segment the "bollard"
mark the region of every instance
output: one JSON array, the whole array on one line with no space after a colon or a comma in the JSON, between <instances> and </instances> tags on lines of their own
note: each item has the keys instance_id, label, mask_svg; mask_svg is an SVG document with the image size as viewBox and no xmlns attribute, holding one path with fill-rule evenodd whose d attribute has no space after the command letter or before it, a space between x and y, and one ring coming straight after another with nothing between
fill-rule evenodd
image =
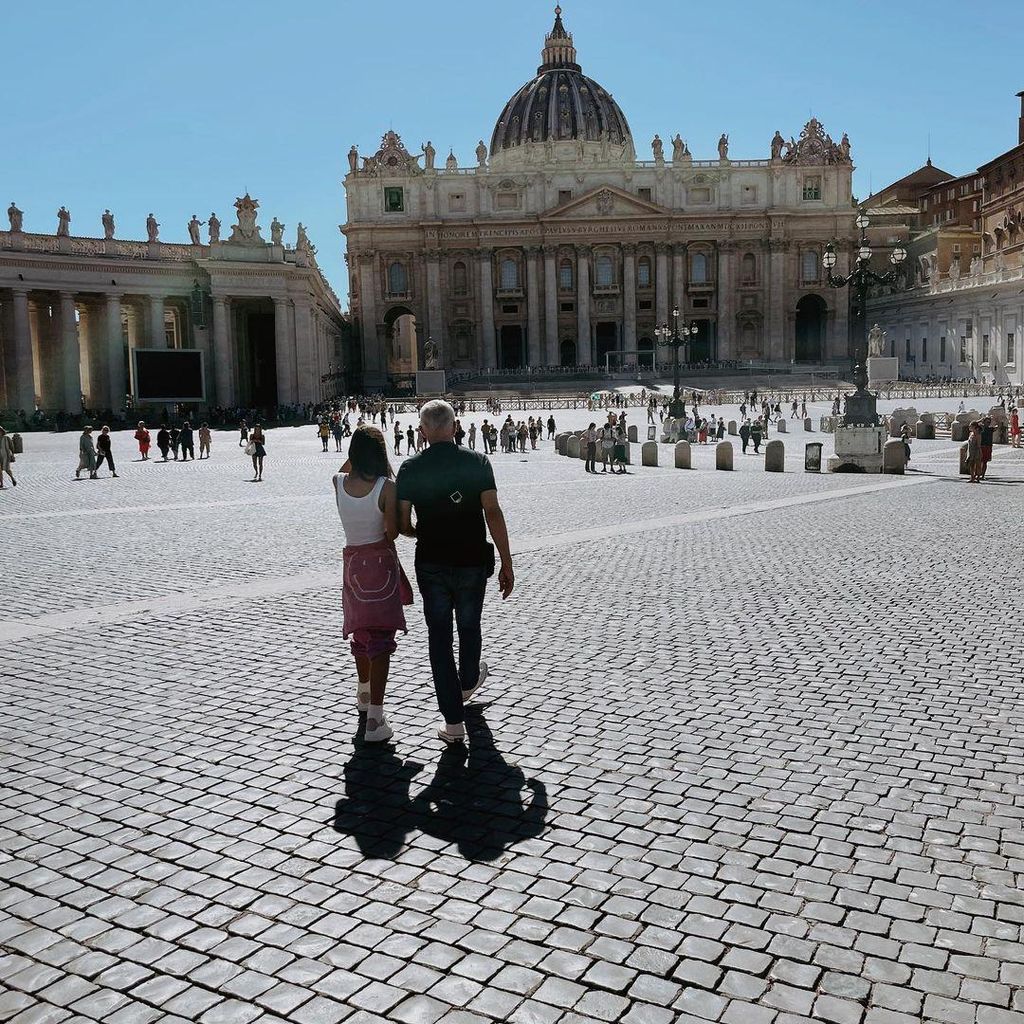
<instances>
[{"instance_id":1,"label":"bollard","mask_svg":"<svg viewBox=\"0 0 1024 1024\"><path fill-rule=\"evenodd\" d=\"M732 443L727 441L721 441L716 446L716 470L724 470L729 471L733 470L733 460L734 452Z\"/></svg>"},{"instance_id":2,"label":"bollard","mask_svg":"<svg viewBox=\"0 0 1024 1024\"><path fill-rule=\"evenodd\" d=\"M566 455L566 447L569 435L568 433L563 432L556 435L555 442L555 449L558 455Z\"/></svg>"},{"instance_id":3,"label":"bollard","mask_svg":"<svg viewBox=\"0 0 1024 1024\"><path fill-rule=\"evenodd\" d=\"M813 425L811 417L807 416L809 417L805 417L803 421L805 432L813 432Z\"/></svg>"},{"instance_id":4,"label":"bollard","mask_svg":"<svg viewBox=\"0 0 1024 1024\"><path fill-rule=\"evenodd\" d=\"M691 456L691 447L688 441L680 441L675 445L674 454L674 460L675 468L680 469L692 469Z\"/></svg>"},{"instance_id":5,"label":"bollard","mask_svg":"<svg viewBox=\"0 0 1024 1024\"><path fill-rule=\"evenodd\" d=\"M737 422L734 420L729 420L727 427L728 433L733 436L738 436Z\"/></svg>"},{"instance_id":6,"label":"bollard","mask_svg":"<svg viewBox=\"0 0 1024 1024\"><path fill-rule=\"evenodd\" d=\"M776 429L777 433L787 433L787 421L783 418L780 417L776 424Z\"/></svg>"},{"instance_id":7,"label":"bollard","mask_svg":"<svg viewBox=\"0 0 1024 1024\"><path fill-rule=\"evenodd\" d=\"M823 446L821 442L812 442L805 445L805 472L819 473L821 469L822 450Z\"/></svg>"},{"instance_id":8,"label":"bollard","mask_svg":"<svg viewBox=\"0 0 1024 1024\"><path fill-rule=\"evenodd\" d=\"M638 443L638 427L634 424L630 424L627 428L627 440L631 443Z\"/></svg>"},{"instance_id":9,"label":"bollard","mask_svg":"<svg viewBox=\"0 0 1024 1024\"><path fill-rule=\"evenodd\" d=\"M632 465L631 450L632 447L630 443L627 442L624 446L625 452L624 451L626 465Z\"/></svg>"},{"instance_id":10,"label":"bollard","mask_svg":"<svg viewBox=\"0 0 1024 1024\"><path fill-rule=\"evenodd\" d=\"M657 442L651 441L643 443L641 451L642 465L656 467L658 464L658 446Z\"/></svg>"},{"instance_id":11,"label":"bollard","mask_svg":"<svg viewBox=\"0 0 1024 1024\"><path fill-rule=\"evenodd\" d=\"M962 442L966 441L969 430L967 424L958 421L954 421L951 426L951 440L956 443Z\"/></svg>"},{"instance_id":12,"label":"bollard","mask_svg":"<svg viewBox=\"0 0 1024 1024\"><path fill-rule=\"evenodd\" d=\"M580 438L571 435L567 440L566 447L566 454L571 458L579 458L580 454Z\"/></svg>"},{"instance_id":13,"label":"bollard","mask_svg":"<svg viewBox=\"0 0 1024 1024\"><path fill-rule=\"evenodd\" d=\"M765 450L765 472L784 472L785 449L782 441L778 440L768 441Z\"/></svg>"},{"instance_id":14,"label":"bollard","mask_svg":"<svg viewBox=\"0 0 1024 1024\"><path fill-rule=\"evenodd\" d=\"M897 475L904 475L906 463L906 453L903 441L897 438L886 441L883 450L883 465L882 470L884 474Z\"/></svg>"},{"instance_id":15,"label":"bollard","mask_svg":"<svg viewBox=\"0 0 1024 1024\"><path fill-rule=\"evenodd\" d=\"M919 420L916 426L916 437L920 439L935 440L935 428L934 423L930 423L923 420Z\"/></svg>"},{"instance_id":16,"label":"bollard","mask_svg":"<svg viewBox=\"0 0 1024 1024\"><path fill-rule=\"evenodd\" d=\"M14 455L19 455L23 454L23 439L21 433L16 432L11 435L12 451Z\"/></svg>"}]
</instances>

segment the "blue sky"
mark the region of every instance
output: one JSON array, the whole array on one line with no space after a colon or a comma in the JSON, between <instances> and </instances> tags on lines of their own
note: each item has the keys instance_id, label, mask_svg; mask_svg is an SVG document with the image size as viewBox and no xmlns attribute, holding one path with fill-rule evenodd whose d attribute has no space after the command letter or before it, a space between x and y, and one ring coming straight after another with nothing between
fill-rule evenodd
<instances>
[{"instance_id":1,"label":"blue sky","mask_svg":"<svg viewBox=\"0 0 1024 1024\"><path fill-rule=\"evenodd\" d=\"M144 238L146 214L155 212L164 241L187 241L187 219L216 211L226 229L233 220L232 202L247 189L261 202L261 223L278 215L291 242L299 220L306 225L325 273L346 303L343 238L345 153L354 141L363 153L375 152L383 132L393 126L413 152L430 137L442 162L451 145L462 164L471 163L478 138L487 139L506 99L534 74L554 5L538 0L501 4L456 0L378 4L319 0L287 5L269 0L180 0L173 4L117 0L39 0L4 7L4 159L0 168L3 209L13 198L24 211L26 231L54 231L58 205L70 207L73 233L101 235L100 216L106 206L116 215L119 237ZM925 162L930 137L933 162L952 173L963 173L1016 143L1024 5L1018 0L988 0L976 6L945 0L866 0L840 5L791 0L646 1L564 0L563 19L574 36L583 70L612 93L630 121L639 155L648 158L650 137L683 134L696 158L713 158L718 135L726 130L735 159L766 157L774 129L796 136L812 111L836 139L847 130L853 147L856 192L861 197Z\"/></svg>"}]
</instances>

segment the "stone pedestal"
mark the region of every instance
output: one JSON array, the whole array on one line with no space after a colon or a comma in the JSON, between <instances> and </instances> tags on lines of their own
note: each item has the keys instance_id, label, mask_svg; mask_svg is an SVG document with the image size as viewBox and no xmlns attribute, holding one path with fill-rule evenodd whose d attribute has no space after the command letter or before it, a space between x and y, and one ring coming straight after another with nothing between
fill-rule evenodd
<instances>
[{"instance_id":1,"label":"stone pedestal","mask_svg":"<svg viewBox=\"0 0 1024 1024\"><path fill-rule=\"evenodd\" d=\"M878 473L882 470L883 452L886 432L884 426L846 426L839 424L835 432L835 455L829 458L827 466L829 472L859 472Z\"/></svg>"},{"instance_id":2,"label":"stone pedestal","mask_svg":"<svg viewBox=\"0 0 1024 1024\"><path fill-rule=\"evenodd\" d=\"M868 384L869 388L894 382L899 379L899 359L892 357L868 357L867 362Z\"/></svg>"}]
</instances>

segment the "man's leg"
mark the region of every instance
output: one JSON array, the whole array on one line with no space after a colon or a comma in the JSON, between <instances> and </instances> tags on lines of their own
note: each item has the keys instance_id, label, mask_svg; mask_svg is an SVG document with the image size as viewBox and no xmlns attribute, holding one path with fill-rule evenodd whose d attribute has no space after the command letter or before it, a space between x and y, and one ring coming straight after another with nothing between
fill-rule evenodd
<instances>
[{"instance_id":1,"label":"man's leg","mask_svg":"<svg viewBox=\"0 0 1024 1024\"><path fill-rule=\"evenodd\" d=\"M452 570L454 577L454 602L455 620L459 637L459 680L463 691L471 690L479 680L482 645L481 618L486 590L487 577L484 568L466 567Z\"/></svg>"},{"instance_id":2,"label":"man's leg","mask_svg":"<svg viewBox=\"0 0 1024 1024\"><path fill-rule=\"evenodd\" d=\"M417 583L423 600L424 616L428 630L428 652L439 708L448 725L463 723L464 717L461 688L455 663L453 621L454 599L450 569L437 566L417 566L416 571Z\"/></svg>"}]
</instances>

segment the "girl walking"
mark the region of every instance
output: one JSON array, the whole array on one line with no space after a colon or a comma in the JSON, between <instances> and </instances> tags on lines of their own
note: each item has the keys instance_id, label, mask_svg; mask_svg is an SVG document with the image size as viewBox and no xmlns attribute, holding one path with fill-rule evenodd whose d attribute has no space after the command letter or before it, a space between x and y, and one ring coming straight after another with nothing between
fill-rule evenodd
<instances>
[{"instance_id":1,"label":"girl walking","mask_svg":"<svg viewBox=\"0 0 1024 1024\"><path fill-rule=\"evenodd\" d=\"M261 425L257 422L252 429L248 444L245 450L247 454L251 454L254 472L253 482L262 482L263 463L266 454L265 443L265 435Z\"/></svg>"},{"instance_id":2,"label":"girl walking","mask_svg":"<svg viewBox=\"0 0 1024 1024\"><path fill-rule=\"evenodd\" d=\"M395 636L398 630L407 631L403 606L412 603L412 591L399 560L394 541L398 533L397 493L382 431L370 426L359 426L353 434L346 463L333 478L337 506L347 542L343 553L343 637L349 639L357 671L357 712L366 715L365 742L386 742L394 734L384 714L384 700L392 653L396 650Z\"/></svg>"},{"instance_id":3,"label":"girl walking","mask_svg":"<svg viewBox=\"0 0 1024 1024\"><path fill-rule=\"evenodd\" d=\"M117 478L115 466L112 456L112 447L109 426L104 425L101 429L101 432L96 441L97 458L96 465L96 471L105 462L108 464L112 478Z\"/></svg>"}]
</instances>

